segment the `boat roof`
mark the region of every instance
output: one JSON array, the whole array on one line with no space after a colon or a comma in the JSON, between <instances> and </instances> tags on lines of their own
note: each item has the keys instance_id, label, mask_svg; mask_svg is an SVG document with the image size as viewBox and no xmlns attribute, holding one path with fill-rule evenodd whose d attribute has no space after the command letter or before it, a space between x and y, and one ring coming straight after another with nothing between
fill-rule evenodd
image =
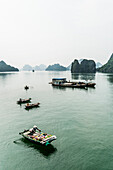
<instances>
[{"instance_id":1,"label":"boat roof","mask_svg":"<svg viewBox=\"0 0 113 170\"><path fill-rule=\"evenodd\" d=\"M67 78L54 78L51 80L65 80Z\"/></svg>"}]
</instances>

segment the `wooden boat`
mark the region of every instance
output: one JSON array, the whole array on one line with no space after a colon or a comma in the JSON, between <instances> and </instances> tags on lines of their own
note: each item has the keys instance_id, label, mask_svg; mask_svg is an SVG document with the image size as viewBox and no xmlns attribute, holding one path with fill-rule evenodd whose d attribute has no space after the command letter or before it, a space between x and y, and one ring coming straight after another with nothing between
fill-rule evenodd
<instances>
[{"instance_id":1,"label":"wooden boat","mask_svg":"<svg viewBox=\"0 0 113 170\"><path fill-rule=\"evenodd\" d=\"M86 87L93 87L94 88L96 84L97 83L86 83Z\"/></svg>"},{"instance_id":2,"label":"wooden boat","mask_svg":"<svg viewBox=\"0 0 113 170\"><path fill-rule=\"evenodd\" d=\"M22 99L20 98L17 102L17 104L30 103L31 102L31 98L27 99Z\"/></svg>"},{"instance_id":3,"label":"wooden boat","mask_svg":"<svg viewBox=\"0 0 113 170\"><path fill-rule=\"evenodd\" d=\"M86 84L82 84L76 83L72 84L74 83L67 83L69 82L61 84L56 84L52 83L52 86L67 87L76 88L85 88L86 86Z\"/></svg>"},{"instance_id":4,"label":"wooden boat","mask_svg":"<svg viewBox=\"0 0 113 170\"><path fill-rule=\"evenodd\" d=\"M79 82L81 81L77 82L72 82L70 83L77 84L85 84L87 88L88 87L95 87L96 83L88 82L89 83L85 82ZM69 83L71 82L66 82Z\"/></svg>"},{"instance_id":5,"label":"wooden boat","mask_svg":"<svg viewBox=\"0 0 113 170\"><path fill-rule=\"evenodd\" d=\"M31 109L37 107L39 107L40 103L32 104L27 103L25 106L25 109Z\"/></svg>"},{"instance_id":6,"label":"wooden boat","mask_svg":"<svg viewBox=\"0 0 113 170\"><path fill-rule=\"evenodd\" d=\"M32 142L35 142L36 144L40 144L48 146L46 145L50 144L52 141L56 140L56 136L55 135L51 135L46 133L44 133L35 126L32 127L34 128L27 130L23 130L25 131L18 133L28 140Z\"/></svg>"},{"instance_id":7,"label":"wooden boat","mask_svg":"<svg viewBox=\"0 0 113 170\"><path fill-rule=\"evenodd\" d=\"M53 77L52 82L48 83L53 85L51 86L64 87L79 88L94 87L95 87L96 83L88 82L78 81L80 82L67 81L66 78L54 78Z\"/></svg>"},{"instance_id":8,"label":"wooden boat","mask_svg":"<svg viewBox=\"0 0 113 170\"><path fill-rule=\"evenodd\" d=\"M30 89L29 88L27 85L23 88L26 90Z\"/></svg>"}]
</instances>

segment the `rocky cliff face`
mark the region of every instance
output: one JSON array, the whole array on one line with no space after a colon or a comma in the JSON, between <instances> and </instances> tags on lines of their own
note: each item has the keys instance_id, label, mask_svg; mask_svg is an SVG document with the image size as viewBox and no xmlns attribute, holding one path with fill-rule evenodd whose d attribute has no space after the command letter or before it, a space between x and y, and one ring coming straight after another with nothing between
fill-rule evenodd
<instances>
[{"instance_id":1,"label":"rocky cliff face","mask_svg":"<svg viewBox=\"0 0 113 170\"><path fill-rule=\"evenodd\" d=\"M105 73L113 73L113 53L110 58L106 64L101 67L97 69L97 71Z\"/></svg>"},{"instance_id":2,"label":"rocky cliff face","mask_svg":"<svg viewBox=\"0 0 113 170\"><path fill-rule=\"evenodd\" d=\"M96 65L94 61L92 60L87 60L85 59L79 64L78 60L75 59L73 63L72 62L71 73L95 73L96 71Z\"/></svg>"},{"instance_id":3,"label":"rocky cliff face","mask_svg":"<svg viewBox=\"0 0 113 170\"><path fill-rule=\"evenodd\" d=\"M15 71L19 71L18 68L16 68L6 64L4 61L0 61L0 72L6 72Z\"/></svg>"},{"instance_id":4,"label":"rocky cliff face","mask_svg":"<svg viewBox=\"0 0 113 170\"><path fill-rule=\"evenodd\" d=\"M79 73L80 71L80 65L78 61L78 60L75 59L73 63L72 64L71 69L71 73Z\"/></svg>"}]
</instances>

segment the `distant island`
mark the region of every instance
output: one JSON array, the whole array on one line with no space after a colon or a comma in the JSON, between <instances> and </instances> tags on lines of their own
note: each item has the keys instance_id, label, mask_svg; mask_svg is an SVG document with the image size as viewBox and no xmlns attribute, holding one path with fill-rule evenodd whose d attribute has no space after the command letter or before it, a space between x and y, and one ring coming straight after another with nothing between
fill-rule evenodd
<instances>
[{"instance_id":1,"label":"distant island","mask_svg":"<svg viewBox=\"0 0 113 170\"><path fill-rule=\"evenodd\" d=\"M53 65L49 65L46 69L46 71L66 71L68 69L66 67L62 66L59 64L55 64Z\"/></svg>"},{"instance_id":2,"label":"distant island","mask_svg":"<svg viewBox=\"0 0 113 170\"><path fill-rule=\"evenodd\" d=\"M72 66L73 67L72 71L73 70L75 66L77 68L75 68L77 73L79 72L83 72L87 73L85 72L95 72L95 62L92 60L81 59L79 60L75 60L75 62L74 66L72 62L69 66L68 64L68 67L65 67L57 63L57 64L50 65L47 67L46 65L42 64L38 65L40 66L36 65L37 66L33 67L32 66L28 64L24 65L22 69L20 70L25 71L71 71ZM96 68L98 68L102 66L102 64L98 62L97 64L96 62ZM94 67L94 70L92 71L93 68L91 68L90 69L90 65L92 67L91 64L92 62ZM91 70L89 71L88 69L89 69ZM79 70L78 68L79 66Z\"/></svg>"},{"instance_id":3,"label":"distant island","mask_svg":"<svg viewBox=\"0 0 113 170\"><path fill-rule=\"evenodd\" d=\"M113 73L113 53L110 58L106 64L96 70L99 72L106 73Z\"/></svg>"},{"instance_id":4,"label":"distant island","mask_svg":"<svg viewBox=\"0 0 113 170\"><path fill-rule=\"evenodd\" d=\"M73 63L72 64L71 69L71 73L95 73L96 71L96 62L95 64L94 60L92 60L82 59L81 62L76 59L75 59Z\"/></svg>"},{"instance_id":5,"label":"distant island","mask_svg":"<svg viewBox=\"0 0 113 170\"><path fill-rule=\"evenodd\" d=\"M33 71L31 70L38 71L46 71L44 70L48 67L46 65L42 64L38 66L37 64L35 67L33 67L30 65L26 64L26 66L25 64L21 70L24 71Z\"/></svg>"},{"instance_id":6,"label":"distant island","mask_svg":"<svg viewBox=\"0 0 113 170\"><path fill-rule=\"evenodd\" d=\"M0 61L0 72L6 72L19 71L19 69L6 64L4 61Z\"/></svg>"},{"instance_id":7,"label":"distant island","mask_svg":"<svg viewBox=\"0 0 113 170\"><path fill-rule=\"evenodd\" d=\"M71 71L71 65L73 64L70 64L67 68L68 71Z\"/></svg>"}]
</instances>

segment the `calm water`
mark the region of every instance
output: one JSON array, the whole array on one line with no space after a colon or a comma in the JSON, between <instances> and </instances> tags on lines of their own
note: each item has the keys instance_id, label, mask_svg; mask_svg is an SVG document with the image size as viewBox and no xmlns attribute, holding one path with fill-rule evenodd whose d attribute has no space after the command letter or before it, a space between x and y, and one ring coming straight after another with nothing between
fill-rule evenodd
<instances>
[{"instance_id":1,"label":"calm water","mask_svg":"<svg viewBox=\"0 0 113 170\"><path fill-rule=\"evenodd\" d=\"M58 170L113 170L113 74L98 74L94 75L90 74L76 75L78 74L73 75L69 72L21 72L19 73L0 73L0 135L1 133L0 142L0 170L40 170L38 169ZM57 135L57 140L52 142L52 145L46 148L29 142L17 134L24 129L32 127L35 124L45 132ZM65 77L69 80L84 80L93 79L97 84L95 89L91 88L87 90L81 89L61 88L61 89L53 87L47 83L54 77ZM35 108L29 111L24 110L24 105L20 106L15 103L20 98L27 98L31 97L33 102L41 102L40 108ZM27 91L23 90L25 85L29 85L30 89Z\"/></svg>"}]
</instances>

